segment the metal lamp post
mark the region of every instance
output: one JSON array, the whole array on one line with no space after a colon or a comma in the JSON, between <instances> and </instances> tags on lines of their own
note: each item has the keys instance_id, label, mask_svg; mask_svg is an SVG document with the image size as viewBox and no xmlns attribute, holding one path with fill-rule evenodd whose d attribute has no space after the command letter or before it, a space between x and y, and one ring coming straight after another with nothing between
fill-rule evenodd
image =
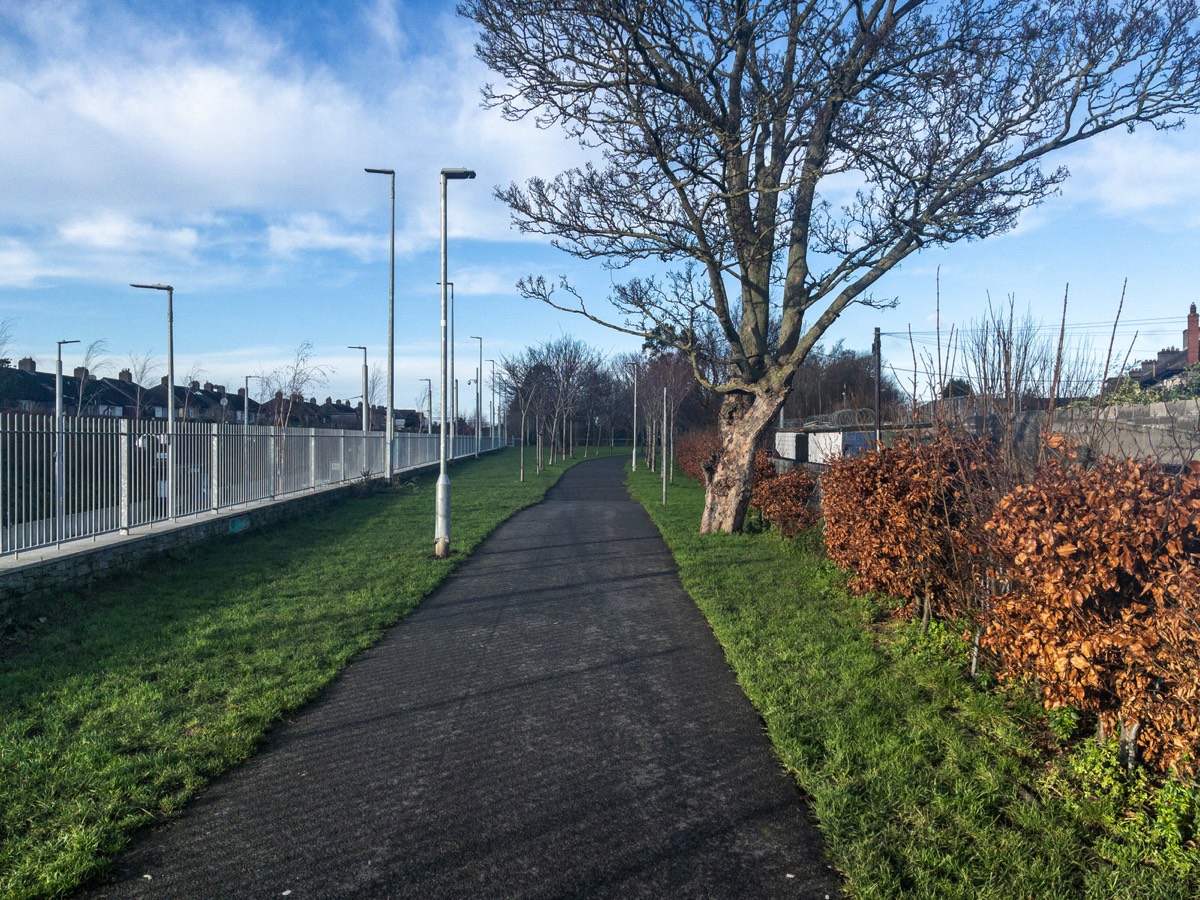
<instances>
[{"instance_id":1,"label":"metal lamp post","mask_svg":"<svg viewBox=\"0 0 1200 900\"><path fill-rule=\"evenodd\" d=\"M482 404L483 346L482 337L478 336L471 336L471 339L479 340L479 366L477 370L476 385L477 412L476 421L476 446L475 457L479 456L481 449L482 425Z\"/></svg>"},{"instance_id":2,"label":"metal lamp post","mask_svg":"<svg viewBox=\"0 0 1200 900\"><path fill-rule=\"evenodd\" d=\"M362 422L362 430L365 435L369 430L368 381L367 347L360 345L348 345L347 349L359 349L363 351L362 377L362 403L363 407Z\"/></svg>"},{"instance_id":3,"label":"metal lamp post","mask_svg":"<svg viewBox=\"0 0 1200 900\"><path fill-rule=\"evenodd\" d=\"M394 169L374 168L365 168L366 173L388 175L391 181L391 228L389 266L388 346L385 436L385 478L391 479L393 467L394 417L394 294L395 272L395 173ZM366 405L366 390L364 389L364 408Z\"/></svg>"},{"instance_id":4,"label":"metal lamp post","mask_svg":"<svg viewBox=\"0 0 1200 900\"><path fill-rule=\"evenodd\" d=\"M64 443L62 348L63 344L72 344L81 342L77 340L57 340L56 378L55 383L55 417L56 427L55 450L55 540L61 543L63 527L64 505L63 451Z\"/></svg>"},{"instance_id":5,"label":"metal lamp post","mask_svg":"<svg viewBox=\"0 0 1200 900\"><path fill-rule=\"evenodd\" d=\"M449 295L449 378L451 382L457 385L455 362L455 295L454 282L448 282ZM455 456L456 450L458 408L457 389L452 394L450 401L450 435L451 457ZM443 195L443 209L445 204ZM445 291L443 286L443 296Z\"/></svg>"},{"instance_id":6,"label":"metal lamp post","mask_svg":"<svg viewBox=\"0 0 1200 900\"><path fill-rule=\"evenodd\" d=\"M450 482L447 470L447 433L446 422L449 379L447 352L448 337L447 284L448 280L447 257L447 180L473 179L476 175L475 171L464 168L443 168L440 173L441 215L441 336L441 409L442 417L439 462L439 477L436 484L435 545L435 557L446 558L450 552Z\"/></svg>"},{"instance_id":7,"label":"metal lamp post","mask_svg":"<svg viewBox=\"0 0 1200 900\"><path fill-rule=\"evenodd\" d=\"M165 291L167 296L168 355L167 394L167 514L170 519L175 519L175 462L176 456L175 439L175 389L173 339L173 286L164 284L130 284L134 288Z\"/></svg>"},{"instance_id":8,"label":"metal lamp post","mask_svg":"<svg viewBox=\"0 0 1200 900\"><path fill-rule=\"evenodd\" d=\"M637 366L636 362L632 364L633 372L633 411L632 434L632 471L637 472Z\"/></svg>"},{"instance_id":9,"label":"metal lamp post","mask_svg":"<svg viewBox=\"0 0 1200 900\"><path fill-rule=\"evenodd\" d=\"M486 361L491 364L491 402L489 418L490 428L490 444L492 449L495 449L496 443L495 439L496 435L496 392L495 369L495 361L490 359Z\"/></svg>"}]
</instances>

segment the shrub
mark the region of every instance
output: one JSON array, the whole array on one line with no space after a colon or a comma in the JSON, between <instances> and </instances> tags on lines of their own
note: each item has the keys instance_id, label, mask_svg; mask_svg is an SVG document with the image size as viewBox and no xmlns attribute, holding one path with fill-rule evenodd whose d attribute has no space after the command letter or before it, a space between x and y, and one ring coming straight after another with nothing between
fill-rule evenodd
<instances>
[{"instance_id":1,"label":"shrub","mask_svg":"<svg viewBox=\"0 0 1200 900\"><path fill-rule=\"evenodd\" d=\"M926 444L904 442L877 452L838 459L822 475L826 548L833 562L852 571L852 585L858 593L883 592L909 601L903 612L912 613L920 606L926 621L933 614L952 618L977 613L987 559L983 528L992 508L993 458L983 441L940 431Z\"/></svg>"},{"instance_id":2,"label":"shrub","mask_svg":"<svg viewBox=\"0 0 1200 900\"><path fill-rule=\"evenodd\" d=\"M760 511L764 520L778 528L784 535L792 536L814 525L820 516L810 505L816 490L816 480L807 469L800 467L778 474L765 451L761 451L756 455L755 480L752 491L751 504Z\"/></svg>"},{"instance_id":3,"label":"shrub","mask_svg":"<svg viewBox=\"0 0 1200 900\"><path fill-rule=\"evenodd\" d=\"M703 430L692 430L678 436L675 440L675 448L676 464L681 472L701 484L706 484L704 467L714 461L720 446L720 438L716 429L707 429Z\"/></svg>"},{"instance_id":4,"label":"shrub","mask_svg":"<svg viewBox=\"0 0 1200 900\"><path fill-rule=\"evenodd\" d=\"M982 642L1000 663L1000 677L1031 676L1040 684L1047 707L1071 706L1098 717L1107 734L1120 732L1128 754L1140 750L1146 762L1161 771L1173 767L1195 775L1195 754L1200 744L1200 600L1200 474L1171 475L1151 462L1101 458L1087 468L1075 462L1073 448L1067 447L1066 459L1052 459L1036 473L1033 483L1015 489L1000 501L988 526L1006 575L1008 589L992 599Z\"/></svg>"}]
</instances>

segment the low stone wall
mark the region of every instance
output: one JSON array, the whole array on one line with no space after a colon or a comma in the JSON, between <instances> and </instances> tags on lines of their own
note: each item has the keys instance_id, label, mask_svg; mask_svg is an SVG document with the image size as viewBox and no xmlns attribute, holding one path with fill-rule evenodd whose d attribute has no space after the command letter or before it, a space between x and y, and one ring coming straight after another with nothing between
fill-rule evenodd
<instances>
[{"instance_id":1,"label":"low stone wall","mask_svg":"<svg viewBox=\"0 0 1200 900\"><path fill-rule=\"evenodd\" d=\"M106 536L94 542L86 541L47 556L0 570L0 626L9 616L19 615L19 604L66 589L85 589L102 580L141 567L152 557L180 549L220 534L238 533L282 520L303 516L344 498L357 486L344 485L317 492L201 519L172 527L161 526L144 534Z\"/></svg>"}]
</instances>

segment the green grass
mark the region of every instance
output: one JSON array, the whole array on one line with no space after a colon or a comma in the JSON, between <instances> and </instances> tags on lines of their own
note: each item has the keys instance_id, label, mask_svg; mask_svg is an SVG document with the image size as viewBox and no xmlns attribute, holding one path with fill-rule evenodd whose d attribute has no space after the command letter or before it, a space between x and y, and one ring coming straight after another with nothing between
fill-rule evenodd
<instances>
[{"instance_id":1,"label":"green grass","mask_svg":"<svg viewBox=\"0 0 1200 900\"><path fill-rule=\"evenodd\" d=\"M659 480L641 470L630 477L630 488L654 518L679 564L684 585L708 619L745 692L762 714L779 757L809 796L833 863L845 876L847 893L856 897L1061 898L1187 898L1200 896L1200 854L1193 843L1177 845L1173 854L1134 827L1123 826L1120 803L1083 799L1072 792L1084 781L1093 785L1114 774L1105 750L1084 745L1062 771L1049 764L1035 737L1046 730L1044 714L1027 697L985 691L965 680L960 666L934 652L911 652L912 636L885 622L877 603L848 594L842 574L824 559L812 534L790 542L773 534L700 536L697 531L704 496L700 486L678 478L663 508ZM1099 777L1072 780L1062 774L1083 759L1083 768L1109 765Z\"/></svg>"},{"instance_id":2,"label":"green grass","mask_svg":"<svg viewBox=\"0 0 1200 900\"><path fill-rule=\"evenodd\" d=\"M144 571L120 578L86 595L64 595L38 609L47 619L18 651L0 662L0 897L60 896L102 871L136 828L170 817L205 781L249 756L271 724L314 697L354 656L420 603L503 519L540 499L565 468L560 464L536 478L527 459L526 484L517 484L517 451L508 449L452 469L452 558L432 558L434 475L417 477L412 489L385 490L339 502L306 518L215 540L149 563Z\"/></svg>"}]
</instances>

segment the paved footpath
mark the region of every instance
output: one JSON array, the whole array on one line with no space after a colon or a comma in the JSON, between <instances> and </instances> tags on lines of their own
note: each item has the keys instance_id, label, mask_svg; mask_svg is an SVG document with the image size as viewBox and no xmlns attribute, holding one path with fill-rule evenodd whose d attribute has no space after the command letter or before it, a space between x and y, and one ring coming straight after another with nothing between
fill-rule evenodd
<instances>
[{"instance_id":1,"label":"paved footpath","mask_svg":"<svg viewBox=\"0 0 1200 900\"><path fill-rule=\"evenodd\" d=\"M99 897L241 898L412 897L837 897L838 877L826 864L805 803L776 760L757 714L741 692L707 624L681 587L674 562L652 523L623 487L623 459L584 462L568 471L542 502L500 527L442 587L371 649L359 655L319 699L273 729L255 758L207 786L172 825L141 835L115 865L115 881L92 893Z\"/></svg>"}]
</instances>

